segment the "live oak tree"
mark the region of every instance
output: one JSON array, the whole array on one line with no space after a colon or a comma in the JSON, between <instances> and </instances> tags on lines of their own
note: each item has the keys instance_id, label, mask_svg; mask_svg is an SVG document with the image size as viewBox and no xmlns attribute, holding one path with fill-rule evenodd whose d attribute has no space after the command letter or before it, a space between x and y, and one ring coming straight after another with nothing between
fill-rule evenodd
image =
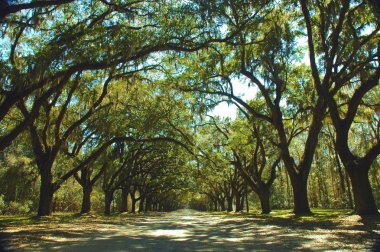
<instances>
[{"instance_id":1,"label":"live oak tree","mask_svg":"<svg viewBox=\"0 0 380 252\"><path fill-rule=\"evenodd\" d=\"M304 26L307 32L308 47L313 80L319 99L323 99L328 105L330 116L336 132L336 149L351 180L354 198L356 213L364 215L378 213L368 176L372 164L380 153L380 142L375 142L362 154L355 153L350 146L349 137L350 132L359 112L363 108L367 95L378 88L380 75L379 46L379 6L370 1L349 1L325 3L318 1L312 4L302 0L300 3L304 19ZM368 15L360 15L364 12Z\"/></svg>"},{"instance_id":2,"label":"live oak tree","mask_svg":"<svg viewBox=\"0 0 380 252\"><path fill-rule=\"evenodd\" d=\"M198 142L205 154L202 158L202 165L199 169L199 178L202 182L201 187L201 193L207 195L214 206L215 211L219 206L222 211L233 211L233 203L235 200L235 211L242 211L244 207L244 203L247 193L246 181L245 181L240 169L236 164L235 148L230 146L229 127L229 122L221 123L218 118L210 117L210 119L200 130L201 135L198 137L203 138Z\"/></svg>"},{"instance_id":3,"label":"live oak tree","mask_svg":"<svg viewBox=\"0 0 380 252\"><path fill-rule=\"evenodd\" d=\"M193 11L190 4L177 5L166 1L164 5L149 1L117 1L113 2L103 1L75 1L75 4L63 4L71 1L39 1L28 4L11 5L8 10L16 8L27 9L33 8L31 16L28 11L21 11L7 16L1 27L1 32L4 38L0 49L5 53L1 58L1 80L2 84L0 106L0 121L6 118L11 108L20 101L27 99L33 104L29 109L28 116L3 133L0 138L0 150L4 149L37 118L42 103L55 92L59 92L76 74L86 71L114 68L119 65L134 70L148 61L148 56L155 52L172 51L196 51L215 41L222 41L227 39L199 28L196 22L198 18ZM39 8L42 6L51 6L48 8Z\"/></svg>"},{"instance_id":4,"label":"live oak tree","mask_svg":"<svg viewBox=\"0 0 380 252\"><path fill-rule=\"evenodd\" d=\"M111 213L111 204L114 198L114 194L116 190L120 188L128 180L132 180L134 176L138 175L138 163L141 156L142 156L143 146L139 145L135 146L126 146L118 142L112 158L112 163L110 163L110 169L108 169L104 172L103 177L102 188L104 192L105 196L104 209L104 213L108 215Z\"/></svg>"},{"instance_id":5,"label":"live oak tree","mask_svg":"<svg viewBox=\"0 0 380 252\"><path fill-rule=\"evenodd\" d=\"M67 21L67 16L53 15L58 10L53 8L45 11L39 9L34 11L31 17L25 13L7 18L4 22L2 33L4 37L10 40L1 45L4 53L1 59L2 82L0 122L6 117L10 109L19 102L28 99L31 104L28 116L23 120L19 122L2 135L0 139L0 150L5 148L38 117L40 108L45 101L56 92L60 92L69 81L73 75L87 69L95 70L109 67L112 63L107 62L99 57L95 60L86 52L86 48L80 45L80 39L96 31L100 32L96 27L99 23L104 22L108 13L97 16L92 16L84 10L82 19ZM76 11L75 7L66 6L66 15Z\"/></svg>"},{"instance_id":6,"label":"live oak tree","mask_svg":"<svg viewBox=\"0 0 380 252\"><path fill-rule=\"evenodd\" d=\"M296 214L310 213L309 202L312 207L354 207L358 215L377 213L380 183L379 172L380 134L379 107L379 5L375 0L352 1L270 1L223 0L209 1L198 0L186 1L106 0L92 1L55 0L43 1L0 1L0 194L6 205L16 201L39 203L39 215L51 214L53 202L56 210L63 210L62 195L74 193L74 189L83 191L81 213L91 210L91 195L101 195L104 188L106 214L111 212L111 202L120 203L120 211L128 211L126 204L130 196L140 210L170 210L179 207L195 194L194 204L200 209L227 210L241 210L251 186L261 201L263 212L270 212L269 200L277 207L293 207ZM236 106L239 112L235 120L212 119L206 114L223 102ZM246 99L238 90L244 84L252 100ZM80 206L79 198L71 210ZM25 191L24 186L31 186L33 190ZM39 198L36 184L40 180Z\"/></svg>"},{"instance_id":7,"label":"live oak tree","mask_svg":"<svg viewBox=\"0 0 380 252\"><path fill-rule=\"evenodd\" d=\"M36 159L36 163L38 167L41 179L40 196L39 210L38 215L49 215L51 210L52 201L54 192L57 191L64 180L61 178L53 182L53 169L57 157L69 140L74 131L83 126L92 115L106 106L102 105L102 101L106 95L108 85L111 80L110 78L104 83L97 84L103 86L100 95L95 95L94 101L86 99L88 90L78 88L80 80L77 79L72 82L70 88L54 94L51 101L45 100L43 107L43 112L36 122L30 125L29 128L33 149ZM20 103L20 109L26 118L29 116L25 103ZM70 104L78 109L76 115L74 111L71 111L70 116L67 115ZM81 100L89 105L76 106L74 99ZM90 81L84 78L82 82ZM83 144L78 149L79 152Z\"/></svg>"},{"instance_id":8,"label":"live oak tree","mask_svg":"<svg viewBox=\"0 0 380 252\"><path fill-rule=\"evenodd\" d=\"M75 180L79 183L82 188L82 202L81 207L80 214L85 214L91 212L91 194L93 190L94 184L98 181L109 166L109 161L105 155L105 157L101 158L87 165L80 170L80 176L77 172L74 175Z\"/></svg>"},{"instance_id":9,"label":"live oak tree","mask_svg":"<svg viewBox=\"0 0 380 252\"><path fill-rule=\"evenodd\" d=\"M205 51L198 57L188 57L193 60L187 66L191 65L191 71L197 74L190 80L185 77L186 88L181 86L181 90L192 91L208 95L221 96L235 104L250 117L262 120L272 125L278 138L276 142L281 150L281 157L290 176L293 188L294 202L294 213L310 213L307 196L307 180L321 128L327 105L321 98L315 99L314 93L308 94L306 90L310 90L311 82L301 63L295 41L298 32L292 29L291 22L295 22L297 15L285 12L286 6L274 6L269 3L265 4L247 4L236 2L228 6L227 11L219 13L223 8L213 10L216 16L226 20L227 30L234 30L238 27L242 28L233 41L227 41L224 45ZM238 77L256 87L265 105L260 108L250 105L234 93L232 80ZM296 161L290 150L293 138L301 134L306 134L304 145L304 155ZM291 94L295 92L303 92L306 98L299 100Z\"/></svg>"},{"instance_id":10,"label":"live oak tree","mask_svg":"<svg viewBox=\"0 0 380 252\"><path fill-rule=\"evenodd\" d=\"M157 16L144 22L143 18L146 13L158 13L158 5L151 3L144 6L144 2L135 2L119 5L115 5L104 1L95 4L83 2L81 6L70 5L62 7L67 15L73 14L82 6L83 19L66 25L66 17L59 16L53 26L49 26L51 18L50 14L59 10L50 10L38 17L39 24L30 24L45 33L48 40L39 38L32 32L25 32L26 24L22 28L11 46L10 56L4 59L3 66L7 77L4 81L0 121L6 116L12 106L18 102L24 116L24 120L17 124L2 136L0 146L1 150L6 147L24 130L28 127L32 130L34 148L38 154L37 161L40 167L41 174L46 178L42 184L44 188L41 192L46 195L40 205L39 215L49 214L52 194L58 187L49 185L51 178L50 171L60 147L74 129L84 122L74 123L60 140L56 131L55 135L56 143L50 152L47 141L40 141L36 135L36 131L33 123L42 108L48 116L50 110L59 95L69 83L79 83L82 71L89 70L106 69L112 72L118 64L118 70L124 71L138 71L140 61L144 59L153 52L169 50L185 50L191 51L203 46L204 41L199 45L193 41L187 43L183 41L179 43L176 39L184 39L192 34L176 34L176 32L181 33L181 29L171 30L173 25L177 25L180 21L169 23ZM17 56L22 54L23 50L16 52L16 46L24 41L25 47L34 48L36 52L32 53L25 51L21 61ZM65 107L57 118L57 130L66 111ZM31 97L35 97L32 105L24 104ZM44 127L42 134L47 135L48 127ZM25 72L20 71L22 67L19 63L24 64ZM12 18L7 18L6 22L12 23ZM94 45L101 46L101 50L97 50ZM145 44L147 36L151 43ZM118 19L113 19L113 15L117 15ZM53 102L45 104L51 98ZM49 126L51 122L47 122L44 126ZM66 106L71 101L68 97ZM172 12L176 16L180 12ZM34 44L29 43L32 39ZM138 13L133 11L139 9ZM191 21L190 15L187 19ZM90 114L94 113L90 110Z\"/></svg>"},{"instance_id":11,"label":"live oak tree","mask_svg":"<svg viewBox=\"0 0 380 252\"><path fill-rule=\"evenodd\" d=\"M236 120L232 126L231 147L234 157L233 163L237 168L248 185L258 196L261 204L262 213L267 214L271 212L270 201L270 195L273 183L275 181L277 169L281 159L276 147L271 144L273 140L272 132L268 130L265 124L259 122L251 123L244 121Z\"/></svg>"}]
</instances>

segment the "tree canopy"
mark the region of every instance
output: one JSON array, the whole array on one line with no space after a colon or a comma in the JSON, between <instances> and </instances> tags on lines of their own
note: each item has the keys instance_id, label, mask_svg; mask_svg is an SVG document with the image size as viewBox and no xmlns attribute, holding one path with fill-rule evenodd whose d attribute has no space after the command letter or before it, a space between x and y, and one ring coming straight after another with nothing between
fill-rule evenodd
<instances>
[{"instance_id":1,"label":"tree canopy","mask_svg":"<svg viewBox=\"0 0 380 252\"><path fill-rule=\"evenodd\" d=\"M272 208L292 208L295 214L309 214L311 207L352 208L361 215L378 213L380 194L379 156L380 152L380 105L378 101L380 70L380 9L377 1L319 1L245 1L100 0L96 1L57 0L53 1L1 1L0 12L0 182L0 205L4 213L36 211L39 216L49 215L54 211L79 211L84 214L95 208L109 214L113 211L137 211L167 211L188 206L203 210L243 211L260 201L261 213L269 213ZM213 114L223 102L236 107L236 118ZM237 91L237 85L245 86L245 92L252 92L249 100ZM69 207L63 198L82 192Z\"/></svg>"}]
</instances>

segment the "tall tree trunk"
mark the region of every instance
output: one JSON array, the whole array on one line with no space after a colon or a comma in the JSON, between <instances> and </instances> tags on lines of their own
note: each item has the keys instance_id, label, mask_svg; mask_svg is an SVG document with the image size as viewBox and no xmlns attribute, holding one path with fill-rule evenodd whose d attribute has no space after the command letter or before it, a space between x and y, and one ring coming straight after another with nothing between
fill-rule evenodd
<instances>
[{"instance_id":1,"label":"tall tree trunk","mask_svg":"<svg viewBox=\"0 0 380 252\"><path fill-rule=\"evenodd\" d=\"M270 203L270 196L269 187L262 186L260 189L259 197L262 211L261 213L264 214L269 214L271 212Z\"/></svg>"},{"instance_id":2,"label":"tall tree trunk","mask_svg":"<svg viewBox=\"0 0 380 252\"><path fill-rule=\"evenodd\" d=\"M220 207L221 212L222 211L225 211L226 209L225 204L225 200L222 198L218 198L219 203Z\"/></svg>"},{"instance_id":3,"label":"tall tree trunk","mask_svg":"<svg viewBox=\"0 0 380 252\"><path fill-rule=\"evenodd\" d=\"M152 195L150 194L149 193L146 197L146 202L144 211L152 211Z\"/></svg>"},{"instance_id":4,"label":"tall tree trunk","mask_svg":"<svg viewBox=\"0 0 380 252\"><path fill-rule=\"evenodd\" d=\"M290 209L291 195L291 187L289 183L289 179L290 177L287 170L285 168L284 171L285 169L286 185L287 201L287 205Z\"/></svg>"},{"instance_id":5,"label":"tall tree trunk","mask_svg":"<svg viewBox=\"0 0 380 252\"><path fill-rule=\"evenodd\" d=\"M245 198L243 194L240 200L240 211L243 211L244 210L244 206Z\"/></svg>"},{"instance_id":6,"label":"tall tree trunk","mask_svg":"<svg viewBox=\"0 0 380 252\"><path fill-rule=\"evenodd\" d=\"M122 188L121 201L120 212L123 213L128 211L128 202L129 188L124 188L124 187Z\"/></svg>"},{"instance_id":7,"label":"tall tree trunk","mask_svg":"<svg viewBox=\"0 0 380 252\"><path fill-rule=\"evenodd\" d=\"M131 213L134 213L132 214L136 213L136 204L137 200L134 198L132 198L131 203Z\"/></svg>"},{"instance_id":8,"label":"tall tree trunk","mask_svg":"<svg viewBox=\"0 0 380 252\"><path fill-rule=\"evenodd\" d=\"M46 216L51 215L54 190L52 179L51 167L49 163L47 163L38 168L40 168L41 183L40 188L39 206L38 211L38 216Z\"/></svg>"},{"instance_id":9,"label":"tall tree trunk","mask_svg":"<svg viewBox=\"0 0 380 252\"><path fill-rule=\"evenodd\" d=\"M371 185L370 185L368 173L369 169L368 167L361 167L358 165L352 165L348 170L349 175L352 185L352 189L354 197L354 201L355 205L354 208L356 213L360 215L364 215L377 214L379 213L373 196Z\"/></svg>"},{"instance_id":10,"label":"tall tree trunk","mask_svg":"<svg viewBox=\"0 0 380 252\"><path fill-rule=\"evenodd\" d=\"M135 187L134 190L133 188L131 192L130 190L131 204L131 213L133 213L133 215L136 211L136 204L137 200L135 196L136 192L136 191Z\"/></svg>"},{"instance_id":11,"label":"tall tree trunk","mask_svg":"<svg viewBox=\"0 0 380 252\"><path fill-rule=\"evenodd\" d=\"M249 198L248 200L249 194L247 190L245 196L246 206L246 210L248 214L249 212Z\"/></svg>"},{"instance_id":12,"label":"tall tree trunk","mask_svg":"<svg viewBox=\"0 0 380 252\"><path fill-rule=\"evenodd\" d=\"M153 203L152 210L156 212L157 210L157 203Z\"/></svg>"},{"instance_id":13,"label":"tall tree trunk","mask_svg":"<svg viewBox=\"0 0 380 252\"><path fill-rule=\"evenodd\" d=\"M138 212L140 213L144 211L144 208L145 198L142 194L142 196L140 196L139 208Z\"/></svg>"},{"instance_id":14,"label":"tall tree trunk","mask_svg":"<svg viewBox=\"0 0 380 252\"><path fill-rule=\"evenodd\" d=\"M297 214L309 214L311 213L308 200L307 185L307 176L305 179L302 175L299 175L295 176L290 176L291 181L292 185L294 200L294 213Z\"/></svg>"},{"instance_id":15,"label":"tall tree trunk","mask_svg":"<svg viewBox=\"0 0 380 252\"><path fill-rule=\"evenodd\" d=\"M106 215L110 215L111 213L111 204L113 200L113 197L114 191L106 191L105 194L105 203L104 214Z\"/></svg>"},{"instance_id":16,"label":"tall tree trunk","mask_svg":"<svg viewBox=\"0 0 380 252\"><path fill-rule=\"evenodd\" d=\"M349 176L347 172L346 172L345 176L347 187L347 195L350 209L354 209L352 194L351 188L351 184L349 180Z\"/></svg>"},{"instance_id":17,"label":"tall tree trunk","mask_svg":"<svg viewBox=\"0 0 380 252\"><path fill-rule=\"evenodd\" d=\"M90 184L86 184L86 185L82 187L83 194L82 199L82 204L80 214L84 214L87 213L91 211L91 199L92 187L91 182Z\"/></svg>"},{"instance_id":18,"label":"tall tree trunk","mask_svg":"<svg viewBox=\"0 0 380 252\"><path fill-rule=\"evenodd\" d=\"M344 177L343 175L341 162L340 162L338 153L337 152L335 148L335 156L338 169L339 174L340 182L341 191L344 193L345 192Z\"/></svg>"},{"instance_id":19,"label":"tall tree trunk","mask_svg":"<svg viewBox=\"0 0 380 252\"><path fill-rule=\"evenodd\" d=\"M240 212L242 210L241 207L241 199L240 201L241 197L241 194L237 192L235 192L235 212Z\"/></svg>"},{"instance_id":20,"label":"tall tree trunk","mask_svg":"<svg viewBox=\"0 0 380 252\"><path fill-rule=\"evenodd\" d=\"M228 196L227 199L227 211L229 212L233 211L233 198L232 196Z\"/></svg>"}]
</instances>

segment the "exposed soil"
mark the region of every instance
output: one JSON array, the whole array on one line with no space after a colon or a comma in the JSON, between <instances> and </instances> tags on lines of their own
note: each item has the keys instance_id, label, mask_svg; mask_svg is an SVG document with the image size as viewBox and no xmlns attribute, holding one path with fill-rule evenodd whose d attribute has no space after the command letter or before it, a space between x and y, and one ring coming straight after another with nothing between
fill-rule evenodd
<instances>
[{"instance_id":1,"label":"exposed soil","mask_svg":"<svg viewBox=\"0 0 380 252\"><path fill-rule=\"evenodd\" d=\"M23 224L17 223L3 223L3 230L0 236L4 238L2 244L6 251L145 251L289 251L295 250L310 251L326 251L330 250L351 251L359 251L370 250L375 239L380 233L380 220L374 217L366 219L356 216L343 216L331 220L299 218L292 216L283 218L279 217L264 217L252 215L225 215L183 210L171 213L156 215L131 216L127 215L116 218L101 218L94 216L90 216L60 220L49 218Z\"/></svg>"}]
</instances>

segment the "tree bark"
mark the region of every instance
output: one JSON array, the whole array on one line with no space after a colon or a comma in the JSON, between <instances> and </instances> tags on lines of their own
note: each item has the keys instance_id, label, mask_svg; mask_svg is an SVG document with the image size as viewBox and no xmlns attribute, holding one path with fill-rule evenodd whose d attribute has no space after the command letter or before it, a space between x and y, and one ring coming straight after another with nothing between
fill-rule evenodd
<instances>
[{"instance_id":1,"label":"tree bark","mask_svg":"<svg viewBox=\"0 0 380 252\"><path fill-rule=\"evenodd\" d=\"M269 214L271 212L270 203L270 194L269 187L262 187L261 189L260 187L260 192L258 196L259 196L262 212L260 213L265 214Z\"/></svg>"},{"instance_id":2,"label":"tree bark","mask_svg":"<svg viewBox=\"0 0 380 252\"><path fill-rule=\"evenodd\" d=\"M249 212L249 201L248 196L249 198L249 194L246 188L245 200L246 204L246 210L248 214Z\"/></svg>"},{"instance_id":3,"label":"tree bark","mask_svg":"<svg viewBox=\"0 0 380 252\"><path fill-rule=\"evenodd\" d=\"M237 192L235 194L235 212L239 212L242 211L241 202L241 194Z\"/></svg>"},{"instance_id":4,"label":"tree bark","mask_svg":"<svg viewBox=\"0 0 380 252\"><path fill-rule=\"evenodd\" d=\"M294 198L294 213L300 215L305 214L309 214L311 213L308 200L307 185L307 176L305 179L303 176L297 175L299 176L290 176L291 180Z\"/></svg>"},{"instance_id":5,"label":"tree bark","mask_svg":"<svg viewBox=\"0 0 380 252\"><path fill-rule=\"evenodd\" d=\"M227 197L227 211L229 212L233 211L233 197Z\"/></svg>"},{"instance_id":6,"label":"tree bark","mask_svg":"<svg viewBox=\"0 0 380 252\"><path fill-rule=\"evenodd\" d=\"M153 211L157 212L158 210L158 205L155 201L155 203L153 203Z\"/></svg>"},{"instance_id":7,"label":"tree bark","mask_svg":"<svg viewBox=\"0 0 380 252\"><path fill-rule=\"evenodd\" d=\"M38 216L47 216L51 215L52 204L53 198L53 191L54 193L52 182L51 184L51 179L41 177L41 181L40 192L39 203Z\"/></svg>"},{"instance_id":8,"label":"tree bark","mask_svg":"<svg viewBox=\"0 0 380 252\"><path fill-rule=\"evenodd\" d=\"M121 202L120 211L122 213L127 212L128 210L128 203L129 187L128 189L126 188L122 188Z\"/></svg>"},{"instance_id":9,"label":"tree bark","mask_svg":"<svg viewBox=\"0 0 380 252\"><path fill-rule=\"evenodd\" d=\"M361 167L358 165L348 169L348 173L351 181L354 198L354 205L355 212L359 215L364 215L379 214L373 195L371 185L370 185L368 173L369 169L368 167Z\"/></svg>"},{"instance_id":10,"label":"tree bark","mask_svg":"<svg viewBox=\"0 0 380 252\"><path fill-rule=\"evenodd\" d=\"M224 199L222 198L218 198L219 203L220 207L221 212L222 211L225 211L226 210L225 203Z\"/></svg>"},{"instance_id":11,"label":"tree bark","mask_svg":"<svg viewBox=\"0 0 380 252\"><path fill-rule=\"evenodd\" d=\"M148 211L152 211L152 198L151 194L150 194L146 196L146 202L144 211L146 212Z\"/></svg>"},{"instance_id":12,"label":"tree bark","mask_svg":"<svg viewBox=\"0 0 380 252\"><path fill-rule=\"evenodd\" d=\"M348 135L349 125L345 124L339 128L336 127L337 132L336 147L347 174L348 173L351 183L353 195L354 205L354 209L357 215L366 215L377 214L379 213L373 195L372 188L369 181L369 173L371 165L373 161L370 156L366 156L363 158L359 158L352 154L349 148L348 143Z\"/></svg>"},{"instance_id":13,"label":"tree bark","mask_svg":"<svg viewBox=\"0 0 380 252\"><path fill-rule=\"evenodd\" d=\"M140 196L139 208L138 212L140 213L144 211L145 196L144 198L144 196Z\"/></svg>"},{"instance_id":14,"label":"tree bark","mask_svg":"<svg viewBox=\"0 0 380 252\"><path fill-rule=\"evenodd\" d=\"M106 215L110 215L111 213L111 205L113 198L113 193L115 192L111 191L106 191L105 194L105 203L104 214Z\"/></svg>"},{"instance_id":15,"label":"tree bark","mask_svg":"<svg viewBox=\"0 0 380 252\"><path fill-rule=\"evenodd\" d=\"M40 167L39 166L40 170L41 181L40 190L39 205L38 212L38 216L47 216L51 215L52 209L53 195L54 191L54 187L52 182L52 178L51 167L47 167L51 164L47 163Z\"/></svg>"},{"instance_id":16,"label":"tree bark","mask_svg":"<svg viewBox=\"0 0 380 252\"><path fill-rule=\"evenodd\" d=\"M83 194L82 199L82 204L80 214L82 214L89 213L91 210L91 201L92 185L90 184L82 187Z\"/></svg>"},{"instance_id":17,"label":"tree bark","mask_svg":"<svg viewBox=\"0 0 380 252\"><path fill-rule=\"evenodd\" d=\"M133 215L136 211L136 204L137 200L134 198L132 198L131 207L131 213L133 213Z\"/></svg>"},{"instance_id":18,"label":"tree bark","mask_svg":"<svg viewBox=\"0 0 380 252\"><path fill-rule=\"evenodd\" d=\"M350 209L354 209L354 206L352 196L351 186L348 173L346 171L345 176L347 187L347 193L348 201Z\"/></svg>"}]
</instances>

